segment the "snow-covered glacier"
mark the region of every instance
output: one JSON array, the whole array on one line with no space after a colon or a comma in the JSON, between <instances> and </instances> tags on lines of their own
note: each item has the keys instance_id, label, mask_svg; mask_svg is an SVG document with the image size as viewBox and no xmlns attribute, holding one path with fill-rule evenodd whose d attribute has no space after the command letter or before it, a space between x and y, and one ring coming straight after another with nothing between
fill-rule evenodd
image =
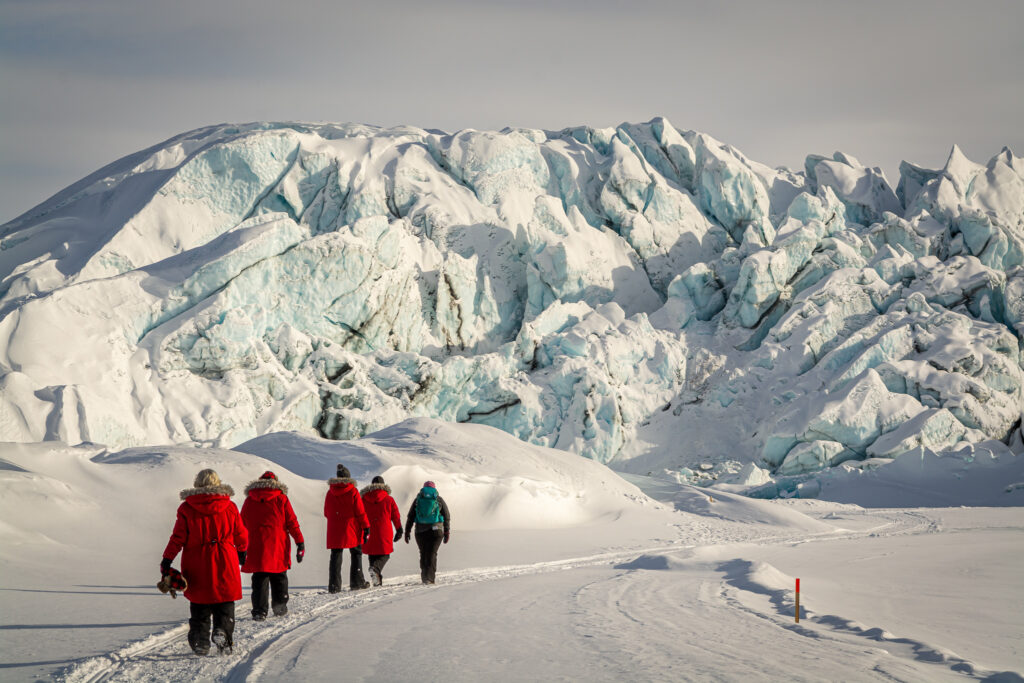
<instances>
[{"instance_id":1,"label":"snow-covered glacier","mask_svg":"<svg viewBox=\"0 0 1024 683\"><path fill-rule=\"evenodd\" d=\"M0 441L87 441L119 447L187 442L230 447L271 431L292 430L339 439L357 437L415 415L489 424L534 443L573 451L628 471L666 473L682 480L752 483L919 451L996 454L1021 451L1024 402L1024 161L1006 149L981 166L954 149L942 170L903 164L897 186L847 154L809 155L801 172L769 168L703 133L679 130L660 118L613 128L444 132L347 124L253 124L199 129L117 161L0 228Z\"/></svg>"}]
</instances>

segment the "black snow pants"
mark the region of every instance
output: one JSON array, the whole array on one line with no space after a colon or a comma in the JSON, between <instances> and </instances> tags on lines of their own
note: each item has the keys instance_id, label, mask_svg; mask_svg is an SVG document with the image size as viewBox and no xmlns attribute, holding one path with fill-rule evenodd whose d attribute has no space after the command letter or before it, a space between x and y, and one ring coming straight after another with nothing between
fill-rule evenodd
<instances>
[{"instance_id":1,"label":"black snow pants","mask_svg":"<svg viewBox=\"0 0 1024 683\"><path fill-rule=\"evenodd\" d=\"M437 554L443 539L443 530L429 527L422 531L416 530L415 537L420 556L421 579L423 583L434 584L437 562Z\"/></svg>"},{"instance_id":2,"label":"black snow pants","mask_svg":"<svg viewBox=\"0 0 1024 683\"><path fill-rule=\"evenodd\" d=\"M349 587L354 590L368 586L362 571L362 551L360 546L350 548L350 560ZM344 549L331 549L328 586L329 592L339 592L341 588L341 571Z\"/></svg>"},{"instance_id":3,"label":"black snow pants","mask_svg":"<svg viewBox=\"0 0 1024 683\"><path fill-rule=\"evenodd\" d=\"M209 651L211 643L211 617L213 630L223 630L226 635L226 644L229 646L233 645L233 634L235 622L235 602L227 602L208 604L190 603L190 612L188 642L194 652L205 654Z\"/></svg>"},{"instance_id":4,"label":"black snow pants","mask_svg":"<svg viewBox=\"0 0 1024 683\"><path fill-rule=\"evenodd\" d=\"M287 603L289 599L288 590L288 580L286 572L275 573L261 572L254 572L251 577L252 592L251 596L252 604L252 614L254 618L266 617L268 613L268 598L275 616L280 616L287 613Z\"/></svg>"},{"instance_id":5,"label":"black snow pants","mask_svg":"<svg viewBox=\"0 0 1024 683\"><path fill-rule=\"evenodd\" d=\"M390 555L369 555L369 569L374 585L382 585L382 573L384 567L390 558Z\"/></svg>"}]
</instances>

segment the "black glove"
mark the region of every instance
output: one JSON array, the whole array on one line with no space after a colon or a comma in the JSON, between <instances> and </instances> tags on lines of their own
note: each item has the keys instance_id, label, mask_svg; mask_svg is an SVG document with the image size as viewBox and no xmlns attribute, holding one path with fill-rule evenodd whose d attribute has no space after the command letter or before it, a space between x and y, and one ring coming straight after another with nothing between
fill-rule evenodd
<instances>
[{"instance_id":1,"label":"black glove","mask_svg":"<svg viewBox=\"0 0 1024 683\"><path fill-rule=\"evenodd\" d=\"M297 543L296 550L296 559L297 563L301 563L304 557L305 551L304 543L300 542L301 543Z\"/></svg>"},{"instance_id":2,"label":"black glove","mask_svg":"<svg viewBox=\"0 0 1024 683\"><path fill-rule=\"evenodd\" d=\"M365 543L369 540L370 534L370 528L365 528L363 531L363 541L361 542Z\"/></svg>"},{"instance_id":3,"label":"black glove","mask_svg":"<svg viewBox=\"0 0 1024 683\"><path fill-rule=\"evenodd\" d=\"M242 550L238 550L238 557L239 563L240 565L244 565L246 560L246 555L247 555L246 551Z\"/></svg>"},{"instance_id":4,"label":"black glove","mask_svg":"<svg viewBox=\"0 0 1024 683\"><path fill-rule=\"evenodd\" d=\"M446 544L449 542L449 535L450 535L448 531L445 531L443 537L443 543Z\"/></svg>"},{"instance_id":5,"label":"black glove","mask_svg":"<svg viewBox=\"0 0 1024 683\"><path fill-rule=\"evenodd\" d=\"M168 558L163 558L160 564L161 572L161 576L165 576L169 574L171 567L172 560Z\"/></svg>"},{"instance_id":6,"label":"black glove","mask_svg":"<svg viewBox=\"0 0 1024 683\"><path fill-rule=\"evenodd\" d=\"M410 541L410 535L409 531L406 531L404 536L404 540L407 545Z\"/></svg>"},{"instance_id":7,"label":"black glove","mask_svg":"<svg viewBox=\"0 0 1024 683\"><path fill-rule=\"evenodd\" d=\"M403 534L402 530L399 528L396 532L393 541L397 542L402 538Z\"/></svg>"}]
</instances>

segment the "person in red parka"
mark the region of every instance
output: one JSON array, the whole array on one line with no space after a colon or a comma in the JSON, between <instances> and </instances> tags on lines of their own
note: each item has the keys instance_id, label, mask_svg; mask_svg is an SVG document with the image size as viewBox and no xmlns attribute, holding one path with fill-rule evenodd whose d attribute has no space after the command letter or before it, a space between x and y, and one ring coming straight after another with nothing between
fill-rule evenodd
<instances>
[{"instance_id":1,"label":"person in red parka","mask_svg":"<svg viewBox=\"0 0 1024 683\"><path fill-rule=\"evenodd\" d=\"M369 538L369 523L361 497L347 468L339 463L337 467L337 477L328 480L329 487L324 504L324 514L327 519L327 548L331 550L328 589L330 593L341 592L341 568L344 549L349 548L351 553L350 580L350 590L368 588L370 584L365 580L362 570L362 551L360 546Z\"/></svg>"},{"instance_id":2,"label":"person in red parka","mask_svg":"<svg viewBox=\"0 0 1024 683\"><path fill-rule=\"evenodd\" d=\"M382 571L394 548L393 543L402 538L402 528L401 519L397 504L391 495L391 488L384 483L384 478L378 475L373 478L371 485L361 490L361 494L370 525L370 539L363 544L362 551L369 557L369 571L373 585L378 586L382 585ZM393 526L395 533L393 539L391 533Z\"/></svg>"},{"instance_id":3,"label":"person in red parka","mask_svg":"<svg viewBox=\"0 0 1024 683\"><path fill-rule=\"evenodd\" d=\"M289 535L296 542L296 561L301 562L304 556L304 541L297 518L287 495L288 488L279 481L273 471L267 471L258 479L248 484L244 490L247 496L241 510L241 518L249 534L249 545L241 572L252 573L252 616L255 621L264 621L268 612L268 599L272 593L270 605L276 617L287 614L288 590L287 570L291 567Z\"/></svg>"},{"instance_id":4,"label":"person in red parka","mask_svg":"<svg viewBox=\"0 0 1024 683\"><path fill-rule=\"evenodd\" d=\"M181 573L188 583L183 595L190 601L188 643L197 655L208 655L211 639L211 617L213 625L213 642L221 653L230 653L233 646L234 602L242 598L241 578L239 566L244 560L249 538L236 506L229 498L235 493L231 487L223 484L214 469L204 469L197 474L193 488L181 491L180 496L183 501L178 508L176 520L161 563L162 574L168 574L175 556L182 551Z\"/></svg>"}]
</instances>

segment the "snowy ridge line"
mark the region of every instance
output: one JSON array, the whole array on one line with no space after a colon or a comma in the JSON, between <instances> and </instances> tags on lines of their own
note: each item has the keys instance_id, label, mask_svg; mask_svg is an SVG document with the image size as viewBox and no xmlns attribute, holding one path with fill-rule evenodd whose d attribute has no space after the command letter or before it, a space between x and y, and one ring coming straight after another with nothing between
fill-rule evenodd
<instances>
[{"instance_id":1,"label":"snowy ridge line","mask_svg":"<svg viewBox=\"0 0 1024 683\"><path fill-rule=\"evenodd\" d=\"M836 615L819 615L814 611L801 606L801 623L791 622L795 608L794 594L791 588L782 587L778 582L780 578L791 584L793 579L768 564L735 559L719 564L717 568L725 577L717 596L732 608L774 623L780 627L809 638L846 642L843 635L851 635L876 642L890 654L895 654L886 645L896 646L914 660L947 667L952 671L983 680L1014 680L1021 680L1018 673L985 669L947 649L914 638L897 636L880 627L867 627L855 621ZM743 595L765 595L776 611L766 612L742 600ZM825 632L807 627L808 622L825 627Z\"/></svg>"}]
</instances>

